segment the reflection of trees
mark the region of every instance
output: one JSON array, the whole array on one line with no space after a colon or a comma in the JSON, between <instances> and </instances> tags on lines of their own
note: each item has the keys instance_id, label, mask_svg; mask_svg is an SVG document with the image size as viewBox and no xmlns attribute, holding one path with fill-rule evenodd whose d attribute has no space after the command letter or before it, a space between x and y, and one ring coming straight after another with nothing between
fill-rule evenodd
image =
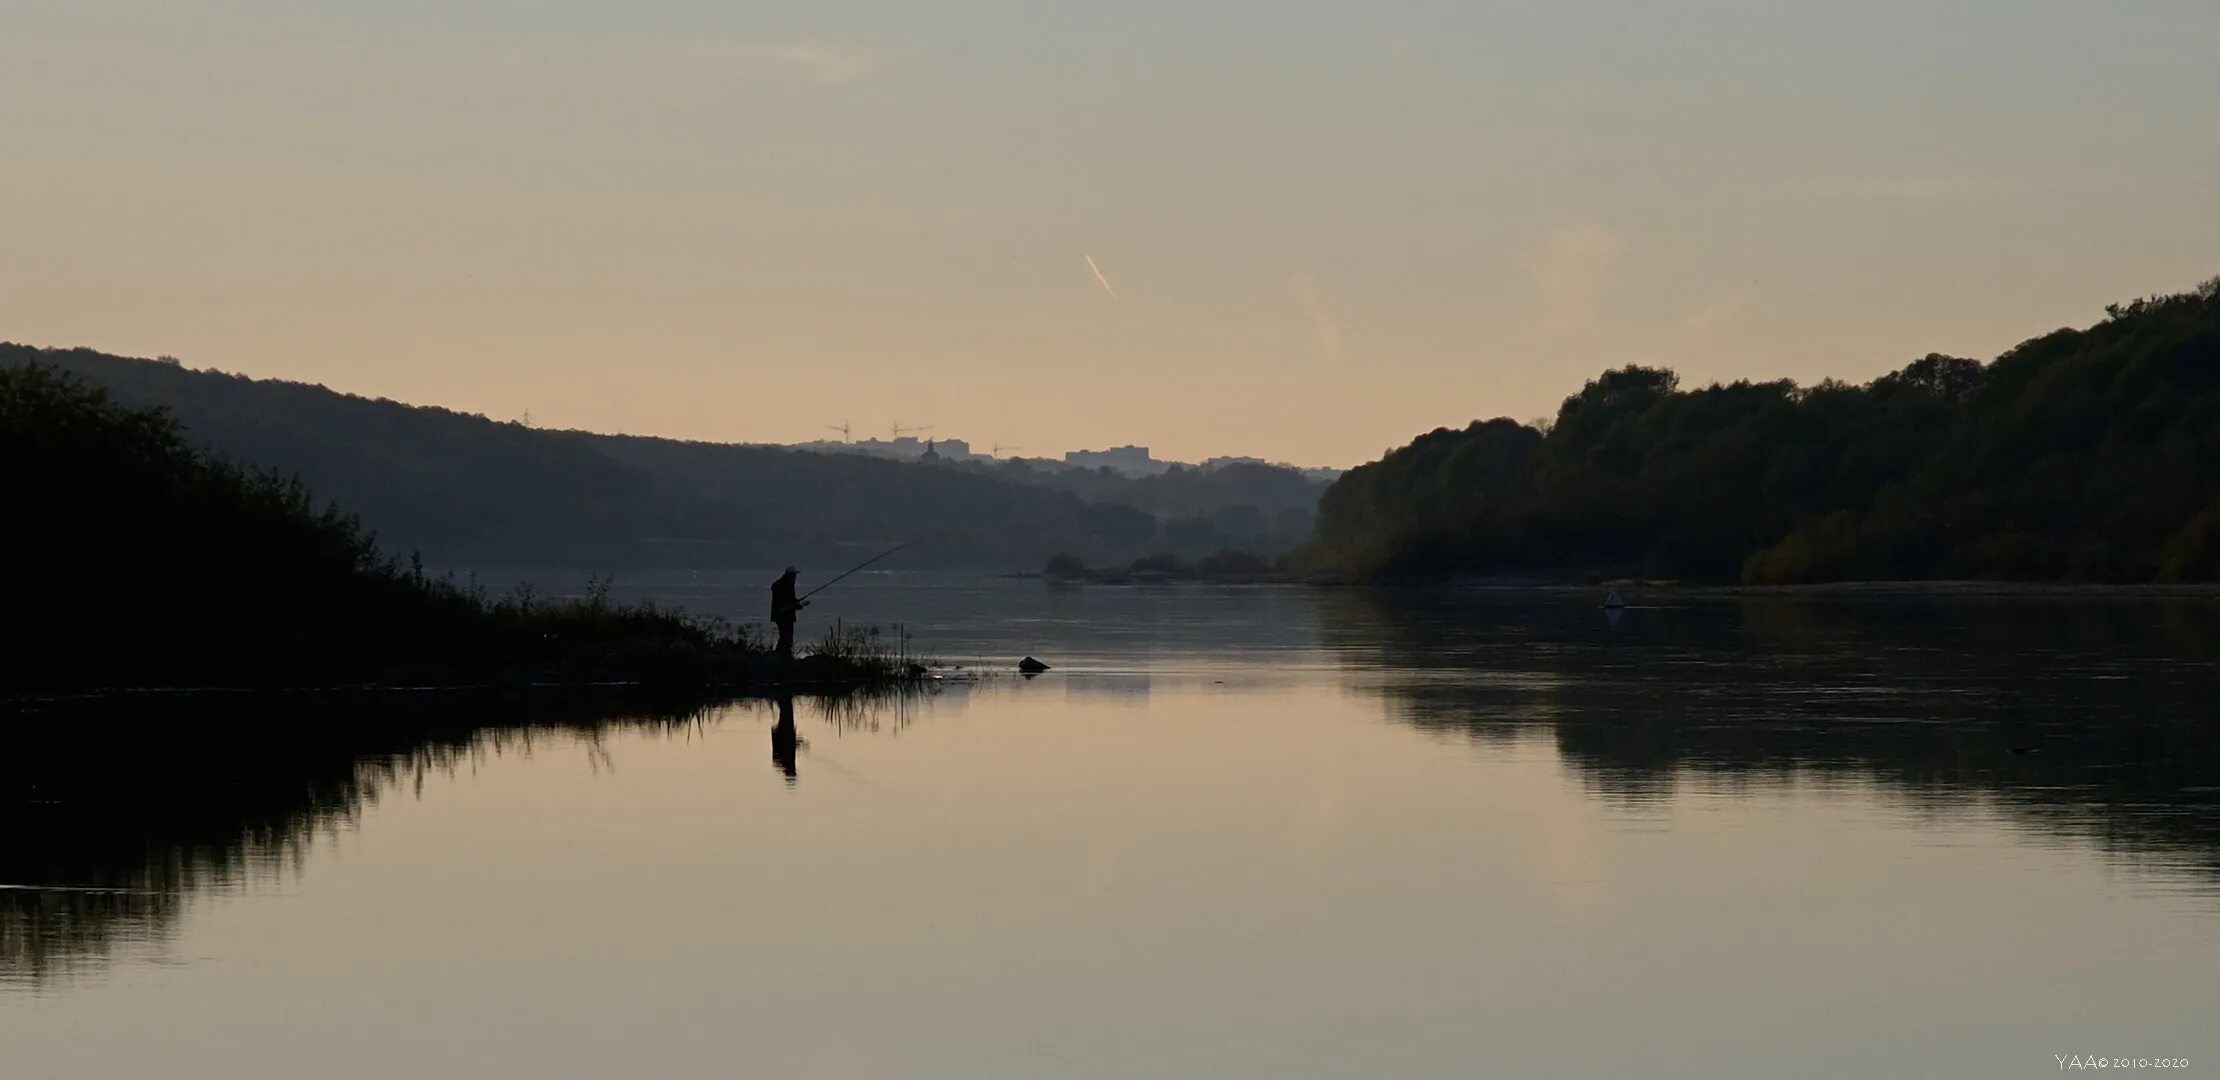
<instances>
[{"instance_id":1,"label":"reflection of trees","mask_svg":"<svg viewBox=\"0 0 2220 1080\"><path fill-rule=\"evenodd\" d=\"M1917 804L1945 808L1982 794L2031 827L2089 838L2114 856L2185 855L2220 873L2220 611L2209 604L2008 599L1932 601L1746 598L1631 611L1614 629L1583 595L1473 591L1422 594L1342 592L1325 599L1325 635L1360 680L1378 685L1398 717L1423 729L1491 741L1549 734L1566 762L1605 797L1634 801L1656 797L1693 778L1714 786L1783 784L1794 778L1871 779Z\"/></svg>"},{"instance_id":2,"label":"reflection of trees","mask_svg":"<svg viewBox=\"0 0 2220 1080\"><path fill-rule=\"evenodd\" d=\"M596 765L608 760L599 740L611 731L688 733L708 721L703 702L658 707L565 694L557 698L454 695L367 694L358 697L264 694L55 705L10 716L9 742L0 765L0 886L41 886L0 889L0 979L42 980L160 944L171 934L189 897L270 882L302 862L313 839L348 829L384 797L420 795L428 778L467 771L492 758L529 755L551 739L573 748L581 739ZM839 731L898 730L914 719L915 705L903 692L805 698L810 714Z\"/></svg>"},{"instance_id":3,"label":"reflection of trees","mask_svg":"<svg viewBox=\"0 0 2220 1080\"><path fill-rule=\"evenodd\" d=\"M377 800L396 791L420 792L426 777L465 769L488 758L527 753L554 734L593 740L611 727L676 729L700 721L695 711L658 714L580 699L528 703L446 695L378 700L254 695L148 703L66 707L14 716L0 775L0 885L69 887L0 890L0 977L41 979L166 938L188 896L271 880L301 860L314 837L347 829Z\"/></svg>"}]
</instances>

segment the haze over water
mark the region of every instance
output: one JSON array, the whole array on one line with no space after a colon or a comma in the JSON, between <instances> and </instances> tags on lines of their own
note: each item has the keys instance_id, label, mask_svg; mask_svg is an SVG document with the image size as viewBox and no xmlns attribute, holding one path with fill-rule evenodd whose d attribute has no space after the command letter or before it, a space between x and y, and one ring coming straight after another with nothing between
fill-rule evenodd
<instances>
[{"instance_id":1,"label":"haze over water","mask_svg":"<svg viewBox=\"0 0 2220 1080\"><path fill-rule=\"evenodd\" d=\"M837 708L801 701L792 777L773 762L773 705L738 703L695 721L482 734L443 750L367 745L310 774L236 792L222 754L283 756L284 716L243 727L269 744L183 754L168 774L129 763L146 728L122 724L83 768L194 794L172 817L80 813L68 784L0 794L41 840L0 853L0 884L118 888L122 894L0 890L0 1039L10 1076L954 1076L2031 1075L2074 1053L2216 1060L2209 1018L2220 989L2220 754L2213 745L2220 621L2209 603L1643 599L1613 621L1583 592L1053 588L1032 581L927 582L892 574L828 593L809 616L904 624L928 652L1007 665L1028 652L1057 666L1038 680L1001 676L892 706ZM639 588L752 618L761 586L751 579ZM327 721L337 707L305 700L274 712Z\"/></svg>"}]
</instances>

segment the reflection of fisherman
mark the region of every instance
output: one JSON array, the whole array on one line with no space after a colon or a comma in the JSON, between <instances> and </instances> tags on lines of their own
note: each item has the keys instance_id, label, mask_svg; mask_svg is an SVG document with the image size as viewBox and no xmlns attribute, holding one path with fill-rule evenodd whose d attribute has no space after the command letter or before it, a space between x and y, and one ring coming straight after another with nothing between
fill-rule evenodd
<instances>
[{"instance_id":1,"label":"reflection of fisherman","mask_svg":"<svg viewBox=\"0 0 2220 1080\"><path fill-rule=\"evenodd\" d=\"M791 694L781 693L777 701L778 717L771 733L773 761L776 766L785 777L789 785L796 783L798 774L796 752L800 742L795 724L794 703Z\"/></svg>"},{"instance_id":2,"label":"reflection of fisherman","mask_svg":"<svg viewBox=\"0 0 2220 1080\"><path fill-rule=\"evenodd\" d=\"M808 602L797 598L796 589L797 569L790 565L781 576L771 584L771 618L778 630L777 653L782 662L792 662L795 622L799 610L808 606Z\"/></svg>"}]
</instances>

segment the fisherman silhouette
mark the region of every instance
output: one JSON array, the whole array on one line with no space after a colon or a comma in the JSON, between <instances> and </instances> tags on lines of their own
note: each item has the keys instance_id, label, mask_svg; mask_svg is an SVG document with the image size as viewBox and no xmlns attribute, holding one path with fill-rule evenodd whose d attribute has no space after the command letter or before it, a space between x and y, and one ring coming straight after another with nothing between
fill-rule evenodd
<instances>
[{"instance_id":1,"label":"fisherman silhouette","mask_svg":"<svg viewBox=\"0 0 2220 1080\"><path fill-rule=\"evenodd\" d=\"M784 776L789 786L794 785L798 780L797 751L800 741L795 723L794 700L790 693L780 693L777 703L778 718L771 731L772 757L775 765Z\"/></svg>"},{"instance_id":2,"label":"fisherman silhouette","mask_svg":"<svg viewBox=\"0 0 2220 1080\"><path fill-rule=\"evenodd\" d=\"M790 664L793 658L794 628L798 611L808 606L808 601L798 599L796 592L797 569L789 565L783 574L771 584L771 618L778 631L777 654L782 663Z\"/></svg>"}]
</instances>

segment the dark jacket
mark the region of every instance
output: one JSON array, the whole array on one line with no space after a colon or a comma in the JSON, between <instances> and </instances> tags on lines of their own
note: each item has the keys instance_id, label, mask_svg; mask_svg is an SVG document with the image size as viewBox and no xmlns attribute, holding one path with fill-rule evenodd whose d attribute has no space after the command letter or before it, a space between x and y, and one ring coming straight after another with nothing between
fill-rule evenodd
<instances>
[{"instance_id":1,"label":"dark jacket","mask_svg":"<svg viewBox=\"0 0 2220 1080\"><path fill-rule=\"evenodd\" d=\"M771 587L771 617L774 622L788 622L793 621L800 606L796 593L796 574L784 574L774 581Z\"/></svg>"}]
</instances>

